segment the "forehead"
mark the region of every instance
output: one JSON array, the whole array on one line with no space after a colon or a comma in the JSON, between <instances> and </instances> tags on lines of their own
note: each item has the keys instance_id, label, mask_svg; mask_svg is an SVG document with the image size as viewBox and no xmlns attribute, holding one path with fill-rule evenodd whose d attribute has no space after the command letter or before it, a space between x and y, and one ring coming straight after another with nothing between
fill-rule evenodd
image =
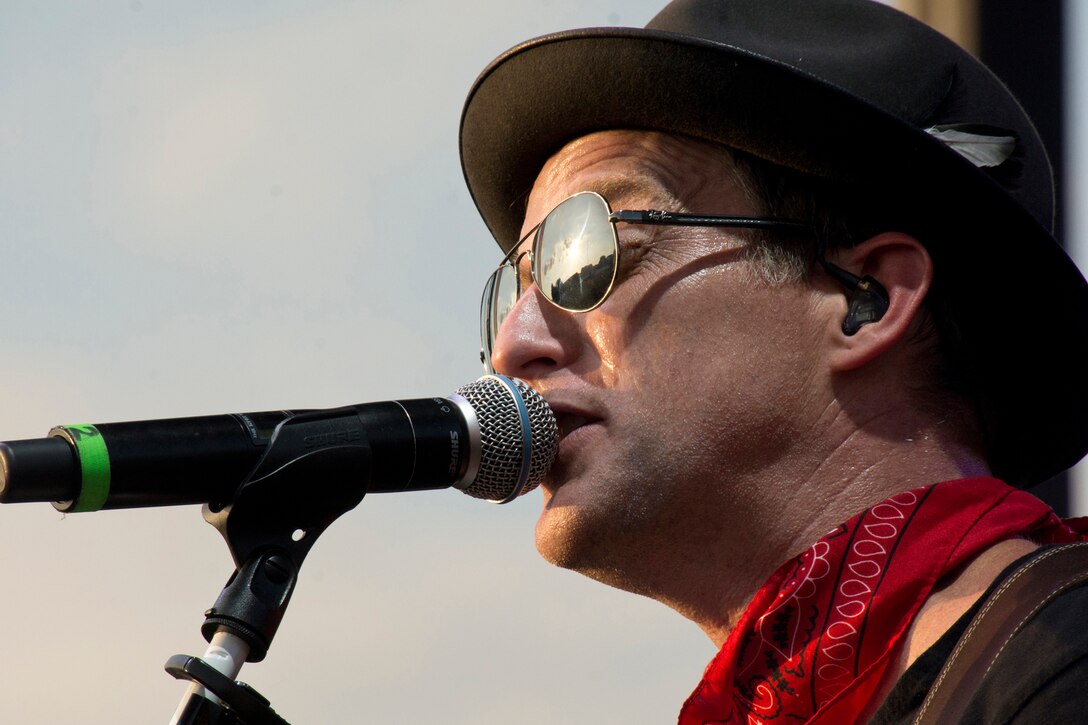
<instances>
[{"instance_id":1,"label":"forehead","mask_svg":"<svg viewBox=\"0 0 1088 725\"><path fill-rule=\"evenodd\" d=\"M699 207L704 214L726 209L729 213L741 213L736 204L747 197L738 178L730 150L724 147L674 135L655 132L615 130L599 132L581 137L567 144L547 161L538 175L530 195L526 223L530 227L559 201L576 192L587 190L597 191L614 204L651 204L672 210Z\"/></svg>"}]
</instances>

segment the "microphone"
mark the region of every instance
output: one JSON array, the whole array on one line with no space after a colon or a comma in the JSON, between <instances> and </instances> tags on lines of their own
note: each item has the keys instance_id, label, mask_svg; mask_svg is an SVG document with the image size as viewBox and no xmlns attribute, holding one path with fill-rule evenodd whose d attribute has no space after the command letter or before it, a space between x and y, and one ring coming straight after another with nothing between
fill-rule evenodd
<instances>
[{"instance_id":1,"label":"microphone","mask_svg":"<svg viewBox=\"0 0 1088 725\"><path fill-rule=\"evenodd\" d=\"M54 427L47 438L0 442L0 503L49 502L63 512L188 504L229 505L239 487L258 469L279 468L302 461L330 461L320 472L321 477L358 475L358 466L341 466L342 455L366 457L364 480L344 481L344 485L361 487L364 493L425 490L455 487L471 496L503 504L535 488L545 477L557 454L558 430L554 415L544 399L520 379L491 374L464 386L448 397L370 403L325 410L262 412L88 425Z\"/></svg>"}]
</instances>

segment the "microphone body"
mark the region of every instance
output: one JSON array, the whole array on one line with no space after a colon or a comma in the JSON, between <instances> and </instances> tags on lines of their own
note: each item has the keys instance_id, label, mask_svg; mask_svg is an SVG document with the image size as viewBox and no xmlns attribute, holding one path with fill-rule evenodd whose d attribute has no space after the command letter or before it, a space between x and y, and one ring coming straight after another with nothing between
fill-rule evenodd
<instances>
[{"instance_id":1,"label":"microphone body","mask_svg":"<svg viewBox=\"0 0 1088 725\"><path fill-rule=\"evenodd\" d=\"M344 484L361 487L364 493L436 489L454 486L472 496L503 503L537 486L555 458L558 434L554 416L541 397L520 380L493 375L464 386L450 397L369 403L328 410L262 412L91 425L74 425L54 427L49 438L0 442L0 503L50 502L62 512L188 504L226 505L270 450L277 462L302 460L335 449L366 449L370 474Z\"/></svg>"}]
</instances>

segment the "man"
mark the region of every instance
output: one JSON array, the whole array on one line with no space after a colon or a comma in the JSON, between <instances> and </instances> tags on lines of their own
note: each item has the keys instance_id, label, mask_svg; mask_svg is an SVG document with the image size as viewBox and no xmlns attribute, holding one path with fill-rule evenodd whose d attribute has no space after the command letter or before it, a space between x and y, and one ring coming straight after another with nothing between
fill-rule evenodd
<instances>
[{"instance_id":1,"label":"man","mask_svg":"<svg viewBox=\"0 0 1088 725\"><path fill-rule=\"evenodd\" d=\"M611 585L658 599L698 624L721 649L681 713L680 722L901 722L931 707L922 701L990 588L1019 562L1042 560L1041 547L1082 538L1021 488L1040 482L1078 461L1088 447L1088 378L1081 373L1088 340L1088 286L1051 237L1053 194L1048 159L1030 122L999 81L963 50L907 16L868 0L678 0L643 29L587 29L529 41L496 60L475 83L462 117L462 157L469 190L507 258L485 287L482 322L485 364L534 385L554 407L562 436L536 532L538 550L549 560ZM989 679L954 695L964 722L1080 716L1088 645L1078 620L1088 596L1065 589L1013 639Z\"/></svg>"}]
</instances>

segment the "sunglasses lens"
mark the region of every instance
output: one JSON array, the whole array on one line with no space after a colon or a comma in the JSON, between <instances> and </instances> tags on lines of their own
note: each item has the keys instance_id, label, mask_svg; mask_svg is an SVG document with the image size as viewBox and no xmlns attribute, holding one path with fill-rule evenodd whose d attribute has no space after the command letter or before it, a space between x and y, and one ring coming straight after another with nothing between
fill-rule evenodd
<instances>
[{"instance_id":1,"label":"sunglasses lens","mask_svg":"<svg viewBox=\"0 0 1088 725\"><path fill-rule=\"evenodd\" d=\"M485 285L481 305L481 341L485 367L491 372L490 361L493 345L503 321L517 301L518 282L516 269L509 266L502 266L493 273Z\"/></svg>"},{"instance_id":2,"label":"sunglasses lens","mask_svg":"<svg viewBox=\"0 0 1088 725\"><path fill-rule=\"evenodd\" d=\"M557 306L573 312L587 311L602 303L610 290L616 276L618 248L614 228L609 220L609 208L604 198L594 192L582 192L565 200L549 213L536 232L533 245L533 276L542 293ZM481 339L484 366L490 372L493 346L503 322L517 302L519 287L518 256L511 264L505 264L495 271L485 284L481 307Z\"/></svg>"},{"instance_id":3,"label":"sunglasses lens","mask_svg":"<svg viewBox=\"0 0 1088 725\"><path fill-rule=\"evenodd\" d=\"M492 346L491 323L491 312L493 305L493 292L495 279L498 273L497 271L488 278L485 284L481 300L480 319L481 361L488 373L492 372L490 361Z\"/></svg>"},{"instance_id":4,"label":"sunglasses lens","mask_svg":"<svg viewBox=\"0 0 1088 725\"><path fill-rule=\"evenodd\" d=\"M492 304L490 337L493 341L497 336L499 329L518 299L518 284L516 267L504 266L497 270L494 276L494 287L492 293Z\"/></svg>"},{"instance_id":5,"label":"sunglasses lens","mask_svg":"<svg viewBox=\"0 0 1088 725\"><path fill-rule=\"evenodd\" d=\"M534 249L534 277L542 293L556 305L570 311L584 311L594 308L604 300L614 281L617 264L617 244L614 228L610 222L608 206L603 197L591 192L582 192L564 201L547 216L539 228Z\"/></svg>"}]
</instances>

